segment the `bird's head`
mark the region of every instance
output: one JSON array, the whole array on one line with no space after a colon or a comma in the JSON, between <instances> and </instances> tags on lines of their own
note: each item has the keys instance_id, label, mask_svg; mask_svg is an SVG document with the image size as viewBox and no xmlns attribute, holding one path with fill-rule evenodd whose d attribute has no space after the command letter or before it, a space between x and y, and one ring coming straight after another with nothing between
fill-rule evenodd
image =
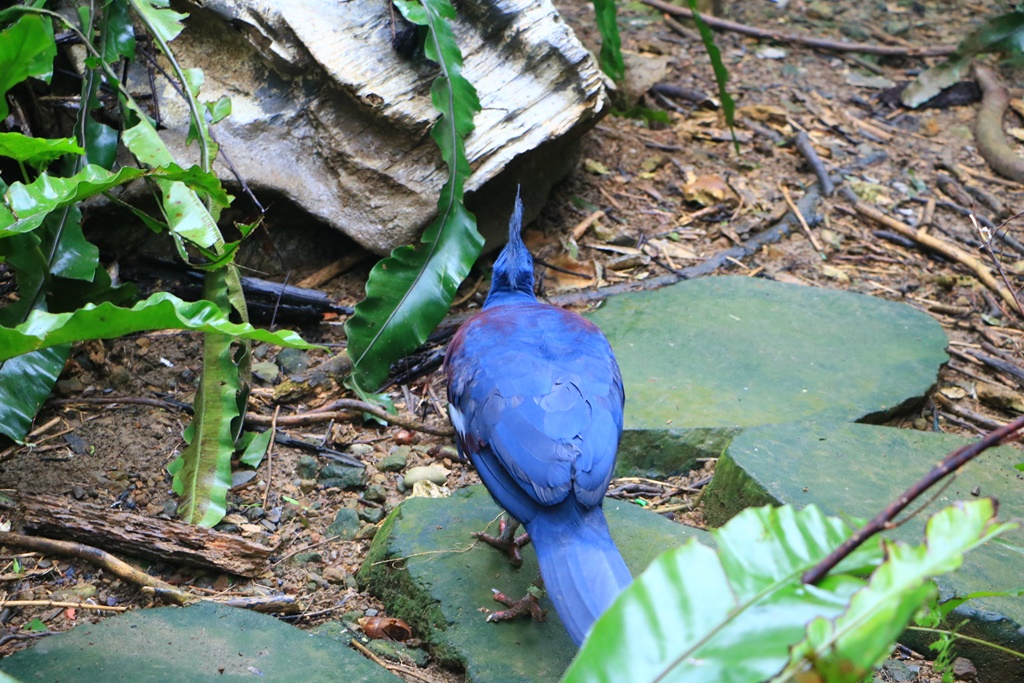
<instances>
[{"instance_id":1,"label":"bird's head","mask_svg":"<svg viewBox=\"0 0 1024 683\"><path fill-rule=\"evenodd\" d=\"M514 207L509 223L509 240L493 266L491 287L484 308L526 300L535 301L533 259L522 239L521 233L522 225L522 203L517 190Z\"/></svg>"}]
</instances>

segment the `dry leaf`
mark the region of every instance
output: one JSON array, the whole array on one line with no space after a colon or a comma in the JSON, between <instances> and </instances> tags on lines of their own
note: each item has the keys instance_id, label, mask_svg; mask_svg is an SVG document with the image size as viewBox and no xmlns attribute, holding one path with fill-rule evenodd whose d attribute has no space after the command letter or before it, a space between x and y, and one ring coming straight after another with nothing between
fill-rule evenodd
<instances>
[{"instance_id":1,"label":"dry leaf","mask_svg":"<svg viewBox=\"0 0 1024 683\"><path fill-rule=\"evenodd\" d=\"M549 264L556 268L547 269L545 276L553 281L555 289L569 289L583 287L592 283L596 275L593 263L576 260L568 253L562 252L547 260Z\"/></svg>"},{"instance_id":2,"label":"dry leaf","mask_svg":"<svg viewBox=\"0 0 1024 683\"><path fill-rule=\"evenodd\" d=\"M609 175L611 172L605 165L593 159L588 158L584 160L583 165L584 170L595 175Z\"/></svg>"},{"instance_id":3,"label":"dry leaf","mask_svg":"<svg viewBox=\"0 0 1024 683\"><path fill-rule=\"evenodd\" d=\"M735 195L724 179L716 175L703 175L684 185L680 188L685 199L703 206L708 206L728 201L735 201Z\"/></svg>"},{"instance_id":4,"label":"dry leaf","mask_svg":"<svg viewBox=\"0 0 1024 683\"><path fill-rule=\"evenodd\" d=\"M958 386L945 386L940 389L940 393L947 398L954 400L964 399L967 395L966 390Z\"/></svg>"},{"instance_id":5,"label":"dry leaf","mask_svg":"<svg viewBox=\"0 0 1024 683\"><path fill-rule=\"evenodd\" d=\"M399 641L404 641L412 638L412 629L406 622L396 618L375 616L358 618L358 623L366 636L372 639L385 639Z\"/></svg>"},{"instance_id":6,"label":"dry leaf","mask_svg":"<svg viewBox=\"0 0 1024 683\"><path fill-rule=\"evenodd\" d=\"M752 120L758 122L766 123L773 120L780 123L786 122L787 112L780 107L768 105L747 105L737 109L737 118L741 116Z\"/></svg>"},{"instance_id":7,"label":"dry leaf","mask_svg":"<svg viewBox=\"0 0 1024 683\"><path fill-rule=\"evenodd\" d=\"M821 271L824 276L841 283L846 284L850 282L850 277L845 271L830 265L825 264L821 266Z\"/></svg>"},{"instance_id":8,"label":"dry leaf","mask_svg":"<svg viewBox=\"0 0 1024 683\"><path fill-rule=\"evenodd\" d=\"M668 240L656 239L651 239L647 243L670 259L675 260L693 260L699 257L693 250L682 244Z\"/></svg>"}]
</instances>

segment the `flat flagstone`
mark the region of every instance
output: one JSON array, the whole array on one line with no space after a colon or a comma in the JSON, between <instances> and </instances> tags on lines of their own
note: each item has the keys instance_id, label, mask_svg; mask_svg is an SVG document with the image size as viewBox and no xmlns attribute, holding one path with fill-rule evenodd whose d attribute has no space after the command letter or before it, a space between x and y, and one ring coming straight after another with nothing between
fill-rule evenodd
<instances>
[{"instance_id":1,"label":"flat flagstone","mask_svg":"<svg viewBox=\"0 0 1024 683\"><path fill-rule=\"evenodd\" d=\"M546 597L541 604L548 612L547 622L540 623L527 620L488 624L484 611L503 608L491 597L494 588L518 599L539 574L533 547L525 546L523 567L514 570L504 554L475 540L469 535L490 525L493 533L500 511L482 485L460 490L447 499L409 498L394 511L377 534L358 576L359 582L384 602L389 616L401 617L413 626L416 636L429 641L432 654L447 665L466 668L466 680L481 683L529 682L542 683L558 680L577 651ZM613 536L635 577L660 553L696 536L702 543L711 544L709 534L674 522L629 503L606 498L604 506Z\"/></svg>"},{"instance_id":2,"label":"flat flagstone","mask_svg":"<svg viewBox=\"0 0 1024 683\"><path fill-rule=\"evenodd\" d=\"M663 475L690 470L698 457L716 457L733 436L752 426L809 419L825 421L879 421L922 398L935 381L938 368L948 360L945 335L937 320L909 306L855 293L786 284L756 278L729 276L701 278L658 290L616 296L588 317L607 334L622 369L627 397L625 426L617 473Z\"/></svg>"},{"instance_id":3,"label":"flat flagstone","mask_svg":"<svg viewBox=\"0 0 1024 683\"><path fill-rule=\"evenodd\" d=\"M717 464L715 476L704 496L706 518L712 526L719 526L746 507L768 504L816 505L828 514L848 518L870 519L953 450L970 441L958 436L861 424L805 422L751 428L733 440ZM927 518L942 508L977 495L995 497L999 503L999 517L1005 520L1024 519L1024 474L1013 467L1024 460L1024 452L1008 446L989 450L964 467L944 490L922 510L887 534L908 543L921 544ZM969 553L961 570L937 579L942 602L982 591L1012 591L1021 588L1024 563L1024 530L1017 529ZM968 620L957 632L1024 652L1024 599L1017 597L985 597L969 600L951 614L948 626ZM1018 658L1006 657L993 649L957 641L955 651L973 660L985 681L1024 681L1024 664ZM903 642L920 649L924 638L908 631ZM936 493L934 489L910 507L915 510Z\"/></svg>"},{"instance_id":4,"label":"flat flagstone","mask_svg":"<svg viewBox=\"0 0 1024 683\"><path fill-rule=\"evenodd\" d=\"M263 683L398 683L402 680L345 645L324 637L314 636L270 616L208 602L200 602L185 608L167 607L139 610L105 619L95 624L82 624L64 633L40 639L36 645L0 661L0 669L22 683L85 682L121 683L195 683L203 681L259 681Z\"/></svg>"}]
</instances>

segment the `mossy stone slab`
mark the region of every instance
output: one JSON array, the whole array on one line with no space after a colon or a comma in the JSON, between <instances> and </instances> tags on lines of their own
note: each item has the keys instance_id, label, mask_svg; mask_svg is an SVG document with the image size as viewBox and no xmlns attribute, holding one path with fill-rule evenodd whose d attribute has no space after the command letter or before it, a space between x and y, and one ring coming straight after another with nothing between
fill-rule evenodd
<instances>
[{"instance_id":1,"label":"mossy stone slab","mask_svg":"<svg viewBox=\"0 0 1024 683\"><path fill-rule=\"evenodd\" d=\"M870 519L950 452L970 441L955 436L863 424L821 423L792 423L749 429L732 441L717 465L715 476L705 493L705 510L708 522L717 527L748 506L772 504L816 505L828 514L849 518ZM997 498L1001 520L1024 519L1024 475L1013 467L1024 460L1024 451L1007 446L987 451L962 469L948 487L916 515L887 534L914 545L923 542L924 525L932 514L958 500L970 500L975 494ZM981 591L1012 591L1024 584L1024 530L1017 529L969 553L961 570L937 579L943 601ZM959 632L1024 652L1024 599L1013 597L987 597L970 600L952 612L950 623L968 622ZM986 648L956 643L957 652L972 659L982 673L982 681L1024 681L1024 663ZM908 632L906 644L921 647Z\"/></svg>"},{"instance_id":2,"label":"mossy stone slab","mask_svg":"<svg viewBox=\"0 0 1024 683\"><path fill-rule=\"evenodd\" d=\"M398 683L402 680L339 642L306 633L271 616L202 601L186 608L168 607L139 610L91 624L82 624L67 632L42 639L35 645L0 661L0 668L23 683L75 683L79 682L128 683L193 683L246 681L289 683L334 683L338 681L370 683Z\"/></svg>"},{"instance_id":3,"label":"mossy stone slab","mask_svg":"<svg viewBox=\"0 0 1024 683\"><path fill-rule=\"evenodd\" d=\"M691 469L697 457L716 457L734 435L751 426L811 419L825 421L879 421L923 397L934 382L938 368L948 360L945 335L937 320L909 306L855 293L786 284L756 278L729 276L701 278L658 290L616 296L588 317L608 336L622 370L626 392L625 431L619 455L619 474L670 474Z\"/></svg>"},{"instance_id":4,"label":"mossy stone slab","mask_svg":"<svg viewBox=\"0 0 1024 683\"><path fill-rule=\"evenodd\" d=\"M497 532L495 523L501 511L481 485L460 490L447 499L409 498L393 511L377 534L357 579L385 604L389 615L403 618L413 626L416 636L429 641L432 654L447 665L465 669L467 681L481 683L541 683L558 681L577 651L547 598L541 604L549 613L545 623L522 620L489 624L481 608L495 610L504 608L493 599L492 589L498 589L512 597L522 597L539 572L532 546L524 547L522 568L514 570L505 555L481 543L474 544L470 534L491 525L491 533ZM638 575L658 554L695 536L710 546L709 534L676 523L631 504L607 498L604 505L612 534L633 574Z\"/></svg>"}]
</instances>

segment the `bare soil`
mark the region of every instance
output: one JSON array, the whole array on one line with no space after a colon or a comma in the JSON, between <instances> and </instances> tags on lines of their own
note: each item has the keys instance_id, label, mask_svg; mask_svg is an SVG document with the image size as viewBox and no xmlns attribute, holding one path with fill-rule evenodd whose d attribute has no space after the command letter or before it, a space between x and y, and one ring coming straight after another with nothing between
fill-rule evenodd
<instances>
[{"instance_id":1,"label":"bare soil","mask_svg":"<svg viewBox=\"0 0 1024 683\"><path fill-rule=\"evenodd\" d=\"M704 49L698 41L670 30L657 14L633 3L623 10L624 46L649 58L665 58L665 72L655 80L705 94L695 102L647 94L639 104L667 112L668 124L609 115L584 139L580 168L556 189L528 237L539 259L539 291L544 295L651 278L697 263L771 226L816 181L806 161L789 143L798 131L807 131L826 165L868 202L903 222L918 225L929 216L919 198L962 203L939 188L938 176L960 166L971 184L1003 201L1002 214L979 202L969 207L997 223L1024 207L1024 186L998 179L976 152L970 132L977 105L914 111L894 110L877 101L885 80L899 84L933 61L813 51L794 45L754 41L729 32L717 34L736 103L740 153L733 151ZM194 334L154 333L78 346L53 397L38 416L31 446L0 450L0 488L56 495L172 517L176 503L165 466L180 452L187 413L131 402L139 397L190 404L200 369L200 341ZM446 484L452 489L479 482L473 470L454 459L450 439L364 421L355 413L350 420L285 429L290 435L359 454L373 483L385 487L385 501L368 501L363 492L309 486L296 470L302 451L276 446L255 477L232 490L224 529L276 547L275 559L255 582L163 564L146 570L196 592L222 596L272 590L296 596L304 610L288 619L304 629L350 614L384 610L371 596L359 591L353 579L375 530L373 510L389 511L406 496L399 473L378 471L376 465L398 445L412 446L408 466L440 463L451 471ZM933 314L946 328L954 355L926 404L894 424L976 435L1015 416L1009 403L980 398L979 387L991 385L1019 395L1020 383L969 355L987 343L1022 364L1021 317L983 288L965 267L891 235L849 211L844 200L835 196L818 204L813 245L803 230L719 270L821 287L842 288L906 303ZM997 13L997 2L928 1L887 3L736 3L729 18L752 25L840 40L923 46L956 44L978 22ZM0 547L0 589L6 597L52 601L87 594L93 604L142 609L159 603L81 560ZM300 243L288 272L266 251L250 250L247 263L269 278L299 282L339 257L355 264L321 287L344 305L355 304L373 258L354 259L342 240L315 230L296 239L287 211L272 209L266 222L273 240ZM51 607L0 608L0 657L33 643L24 626L37 618L52 633L109 616L84 606L74 609ZM399 410L433 426L444 426L444 378L436 370L388 390ZM275 387L257 384L249 410L264 414L297 415L347 394L331 383L299 394L275 398ZM940 205L930 219L929 231L974 253L978 234L967 218ZM357 541L330 541L325 533L338 508L354 507L366 518ZM577 0L555 2L589 47L598 45L590 3ZM612 483L626 495L660 505L714 468L664 483L661 493L636 493L626 481ZM332 319L300 331L312 341L343 347L342 319ZM456 313L478 307L487 285L481 269L462 288ZM461 675L430 665L406 680L458 681ZM997 257L1018 287L1022 253L1009 251ZM699 500L694 510L674 513L680 522L702 524ZM572 238L572 230L599 208L606 214ZM323 561L296 563L295 554L318 551ZM277 349L256 347L258 359L272 360ZM938 680L926 665L915 680ZM324 361L331 353L312 353L312 365ZM1005 229L1022 239L1017 222ZM1005 72L1011 85L1019 73ZM1014 113L1008 126L1022 125Z\"/></svg>"}]
</instances>

